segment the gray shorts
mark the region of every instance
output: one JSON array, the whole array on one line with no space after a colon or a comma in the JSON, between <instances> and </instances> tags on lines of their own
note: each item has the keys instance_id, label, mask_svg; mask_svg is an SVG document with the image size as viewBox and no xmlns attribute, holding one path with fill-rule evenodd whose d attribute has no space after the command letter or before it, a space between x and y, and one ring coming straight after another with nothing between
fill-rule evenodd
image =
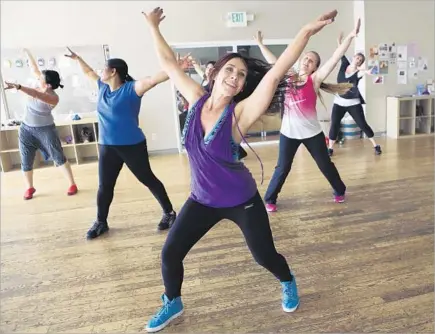
<instances>
[{"instance_id":1,"label":"gray shorts","mask_svg":"<svg viewBox=\"0 0 435 334\"><path fill-rule=\"evenodd\" d=\"M54 124L48 126L38 127L31 127L23 123L22 123L19 130L19 146L21 158L22 171L32 171L36 152L39 148L45 160L53 160L57 166L63 165L66 161L58 134L57 130Z\"/></svg>"}]
</instances>

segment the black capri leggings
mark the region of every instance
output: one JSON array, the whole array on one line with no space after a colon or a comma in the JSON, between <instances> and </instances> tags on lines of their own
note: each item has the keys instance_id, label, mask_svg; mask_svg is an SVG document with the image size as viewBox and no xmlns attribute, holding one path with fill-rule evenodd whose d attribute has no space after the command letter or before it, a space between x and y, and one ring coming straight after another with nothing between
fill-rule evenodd
<instances>
[{"instance_id":1,"label":"black capri leggings","mask_svg":"<svg viewBox=\"0 0 435 334\"><path fill-rule=\"evenodd\" d=\"M341 121L347 111L354 120L358 127L366 134L368 138L374 137L374 133L371 127L367 124L362 106L361 104L345 107L334 104L332 110L331 121L331 125L329 135L329 139L333 140L337 140L338 133L339 133Z\"/></svg>"},{"instance_id":2,"label":"black capri leggings","mask_svg":"<svg viewBox=\"0 0 435 334\"><path fill-rule=\"evenodd\" d=\"M165 288L165 294L170 300L180 296L184 273L183 260L189 251L215 224L224 219L229 219L236 223L242 231L248 246L255 260L273 274L282 282L291 280L292 278L289 267L285 259L275 248L268 217L264 204L258 192L255 196L244 204L230 208L214 208L205 206L191 199L187 200L176 219L175 223L169 232L162 251L162 272Z\"/></svg>"},{"instance_id":3,"label":"black capri leggings","mask_svg":"<svg viewBox=\"0 0 435 334\"><path fill-rule=\"evenodd\" d=\"M149 189L160 204L164 212L168 213L172 212L173 208L163 184L153 173L150 166L146 142L146 140L138 144L118 146L110 145L99 145L100 154L99 161L99 185L97 197L98 214L97 219L101 222L106 222L107 220L110 205L113 199L115 185L120 172L125 163L139 181L149 188Z\"/></svg>"}]
</instances>

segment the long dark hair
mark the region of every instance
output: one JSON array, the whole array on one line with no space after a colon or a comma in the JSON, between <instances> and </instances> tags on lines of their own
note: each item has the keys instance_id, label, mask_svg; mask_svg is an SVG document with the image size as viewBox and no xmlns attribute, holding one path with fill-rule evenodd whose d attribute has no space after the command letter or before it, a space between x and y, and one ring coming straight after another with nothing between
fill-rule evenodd
<instances>
[{"instance_id":1,"label":"long dark hair","mask_svg":"<svg viewBox=\"0 0 435 334\"><path fill-rule=\"evenodd\" d=\"M228 53L228 54L220 58L215 64L210 77L210 92L212 91L215 81L215 79L220 70L224 67L226 63L232 59L237 58L241 59L245 63L247 70L247 76L245 81L245 85L242 91L232 98L235 103L239 102L250 96L254 91L267 72L273 67L269 64L261 60L249 57L245 57L238 53ZM276 90L268 109L269 114L282 111L284 103L284 94L287 86L286 77L284 77L280 82Z\"/></svg>"},{"instance_id":2,"label":"long dark hair","mask_svg":"<svg viewBox=\"0 0 435 334\"><path fill-rule=\"evenodd\" d=\"M119 77L122 83L130 81L134 81L134 80L128 73L128 66L126 62L122 59L118 58L112 58L107 61L107 66L112 69L115 69L117 74Z\"/></svg>"},{"instance_id":3,"label":"long dark hair","mask_svg":"<svg viewBox=\"0 0 435 334\"><path fill-rule=\"evenodd\" d=\"M210 77L209 86L210 84L209 92L211 93L214 86L216 76L229 60L236 58L240 58L246 66L247 70L247 76L245 80L245 84L243 90L233 97L233 102L238 103L251 95L257 87L266 74L273 66L261 60L249 57L245 57L238 53L229 53L218 60L215 64ZM283 113L284 108L285 96L285 92L288 85L287 82L287 78L285 75L279 83L270 104L267 109L267 114ZM260 157L250 145L243 135L238 123L236 123L237 128L242 139L245 143L255 155L259 162L261 167L261 184L263 184L264 178L264 168Z\"/></svg>"}]
</instances>

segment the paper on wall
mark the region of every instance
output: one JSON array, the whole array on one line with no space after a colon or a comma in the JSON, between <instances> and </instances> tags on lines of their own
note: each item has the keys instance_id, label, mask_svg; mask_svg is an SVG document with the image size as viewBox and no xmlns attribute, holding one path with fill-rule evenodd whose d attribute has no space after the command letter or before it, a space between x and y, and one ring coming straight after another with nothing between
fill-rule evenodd
<instances>
[{"instance_id":1,"label":"paper on wall","mask_svg":"<svg viewBox=\"0 0 435 334\"><path fill-rule=\"evenodd\" d=\"M397 61L407 61L407 46L405 45L401 45L397 46Z\"/></svg>"},{"instance_id":2,"label":"paper on wall","mask_svg":"<svg viewBox=\"0 0 435 334\"><path fill-rule=\"evenodd\" d=\"M407 69L407 65L408 65L406 61L398 61L397 64L397 69Z\"/></svg>"},{"instance_id":3,"label":"paper on wall","mask_svg":"<svg viewBox=\"0 0 435 334\"><path fill-rule=\"evenodd\" d=\"M418 67L419 71L427 71L428 69L428 63L427 58L419 57L418 62Z\"/></svg>"},{"instance_id":4,"label":"paper on wall","mask_svg":"<svg viewBox=\"0 0 435 334\"><path fill-rule=\"evenodd\" d=\"M379 74L388 74L388 70L389 64L388 60L381 60L383 61L379 61Z\"/></svg>"},{"instance_id":5,"label":"paper on wall","mask_svg":"<svg viewBox=\"0 0 435 334\"><path fill-rule=\"evenodd\" d=\"M108 45L103 45L103 49L104 55L106 62L110 57L110 50Z\"/></svg>"},{"instance_id":6,"label":"paper on wall","mask_svg":"<svg viewBox=\"0 0 435 334\"><path fill-rule=\"evenodd\" d=\"M397 78L398 84L407 84L407 70L405 69L398 69L397 72Z\"/></svg>"},{"instance_id":7,"label":"paper on wall","mask_svg":"<svg viewBox=\"0 0 435 334\"><path fill-rule=\"evenodd\" d=\"M392 66L392 64L396 64L397 56L397 46L396 48L395 43L391 43L393 44L388 46L389 58L389 62Z\"/></svg>"},{"instance_id":8,"label":"paper on wall","mask_svg":"<svg viewBox=\"0 0 435 334\"><path fill-rule=\"evenodd\" d=\"M415 69L416 67L416 63L414 58L412 57L410 58L409 59L409 68L411 69Z\"/></svg>"},{"instance_id":9,"label":"paper on wall","mask_svg":"<svg viewBox=\"0 0 435 334\"><path fill-rule=\"evenodd\" d=\"M408 73L410 79L415 80L419 79L418 78L418 70L416 69L410 69Z\"/></svg>"},{"instance_id":10,"label":"paper on wall","mask_svg":"<svg viewBox=\"0 0 435 334\"><path fill-rule=\"evenodd\" d=\"M384 76L376 76L375 78L374 76L373 83L376 84L384 84Z\"/></svg>"},{"instance_id":11,"label":"paper on wall","mask_svg":"<svg viewBox=\"0 0 435 334\"><path fill-rule=\"evenodd\" d=\"M370 59L368 62L368 70L372 71L371 72L371 74L375 75L379 74L379 61L377 60Z\"/></svg>"},{"instance_id":12,"label":"paper on wall","mask_svg":"<svg viewBox=\"0 0 435 334\"><path fill-rule=\"evenodd\" d=\"M375 45L375 46L370 47L369 52L369 57L368 55L369 60L377 60L378 58L378 46Z\"/></svg>"},{"instance_id":13,"label":"paper on wall","mask_svg":"<svg viewBox=\"0 0 435 334\"><path fill-rule=\"evenodd\" d=\"M379 59L381 60L385 60L389 59L389 47L387 43L380 43L378 47L378 51Z\"/></svg>"},{"instance_id":14,"label":"paper on wall","mask_svg":"<svg viewBox=\"0 0 435 334\"><path fill-rule=\"evenodd\" d=\"M419 53L418 51L418 47L416 43L414 42L412 42L408 44L408 49L407 51L408 57L417 57Z\"/></svg>"}]
</instances>

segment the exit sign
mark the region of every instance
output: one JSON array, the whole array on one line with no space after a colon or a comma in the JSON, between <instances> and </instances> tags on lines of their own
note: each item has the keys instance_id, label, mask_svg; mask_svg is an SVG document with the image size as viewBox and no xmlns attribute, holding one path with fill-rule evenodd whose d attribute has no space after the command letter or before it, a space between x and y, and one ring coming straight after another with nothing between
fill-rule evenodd
<instances>
[{"instance_id":1,"label":"exit sign","mask_svg":"<svg viewBox=\"0 0 435 334\"><path fill-rule=\"evenodd\" d=\"M229 12L227 16L227 26L230 27L246 27L247 25L248 20L248 16L246 12Z\"/></svg>"}]
</instances>

